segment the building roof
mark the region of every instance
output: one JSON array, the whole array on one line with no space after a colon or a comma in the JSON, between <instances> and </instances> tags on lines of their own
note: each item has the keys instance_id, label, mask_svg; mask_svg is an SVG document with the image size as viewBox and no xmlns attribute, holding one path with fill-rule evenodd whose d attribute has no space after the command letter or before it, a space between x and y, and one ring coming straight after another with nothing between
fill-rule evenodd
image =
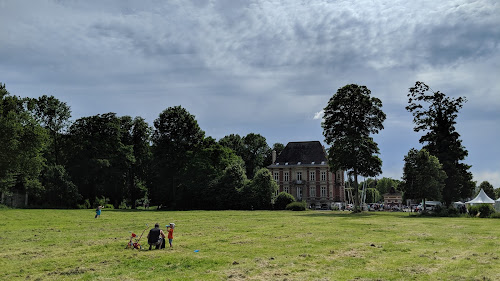
<instances>
[{"instance_id":1,"label":"building roof","mask_svg":"<svg viewBox=\"0 0 500 281\"><path fill-rule=\"evenodd\" d=\"M326 152L322 144L318 141L308 141L306 142L289 142L284 149L277 158L275 163L272 165L284 165L288 162L288 165L298 165L296 164L309 165L313 164L320 165L327 165L327 161Z\"/></svg>"},{"instance_id":2,"label":"building roof","mask_svg":"<svg viewBox=\"0 0 500 281\"><path fill-rule=\"evenodd\" d=\"M472 200L464 203L471 204L475 204L488 203L493 204L496 202L488 196L484 191L485 190L481 189L478 195Z\"/></svg>"}]
</instances>

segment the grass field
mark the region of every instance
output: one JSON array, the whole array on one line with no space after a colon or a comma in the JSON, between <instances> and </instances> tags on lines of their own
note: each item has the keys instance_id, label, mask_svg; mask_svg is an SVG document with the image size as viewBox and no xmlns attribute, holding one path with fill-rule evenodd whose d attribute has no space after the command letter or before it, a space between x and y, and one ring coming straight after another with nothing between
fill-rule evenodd
<instances>
[{"instance_id":1,"label":"grass field","mask_svg":"<svg viewBox=\"0 0 500 281\"><path fill-rule=\"evenodd\" d=\"M0 214L0 280L500 280L500 219L411 217L406 213L373 213L351 214L347 212L315 211L298 212L284 211L189 211L185 212L104 210L100 219L94 219L94 210L23 210L1 209ZM148 222L151 227L156 221L162 225L175 221L174 248L154 251L124 249L132 231L140 234Z\"/></svg>"}]
</instances>

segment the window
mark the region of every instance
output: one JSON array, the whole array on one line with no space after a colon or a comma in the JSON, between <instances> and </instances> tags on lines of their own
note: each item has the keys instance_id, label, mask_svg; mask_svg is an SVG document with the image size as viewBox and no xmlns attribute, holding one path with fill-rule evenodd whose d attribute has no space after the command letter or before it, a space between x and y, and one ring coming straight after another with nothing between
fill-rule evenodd
<instances>
[{"instance_id":1,"label":"window","mask_svg":"<svg viewBox=\"0 0 500 281\"><path fill-rule=\"evenodd\" d=\"M321 197L327 197L327 191L326 187L321 187Z\"/></svg>"},{"instance_id":2,"label":"window","mask_svg":"<svg viewBox=\"0 0 500 281\"><path fill-rule=\"evenodd\" d=\"M326 171L321 171L321 181L326 181Z\"/></svg>"},{"instance_id":3,"label":"window","mask_svg":"<svg viewBox=\"0 0 500 281\"><path fill-rule=\"evenodd\" d=\"M290 191L289 186L285 186L284 188L284 192L289 193L290 193Z\"/></svg>"},{"instance_id":4,"label":"window","mask_svg":"<svg viewBox=\"0 0 500 281\"><path fill-rule=\"evenodd\" d=\"M314 172L310 172L310 181L315 181L315 172L313 171Z\"/></svg>"},{"instance_id":5,"label":"window","mask_svg":"<svg viewBox=\"0 0 500 281\"><path fill-rule=\"evenodd\" d=\"M289 172L284 172L284 180L285 182L289 181Z\"/></svg>"},{"instance_id":6,"label":"window","mask_svg":"<svg viewBox=\"0 0 500 281\"><path fill-rule=\"evenodd\" d=\"M301 172L297 172L297 180L300 181L302 180L302 173Z\"/></svg>"},{"instance_id":7,"label":"window","mask_svg":"<svg viewBox=\"0 0 500 281\"><path fill-rule=\"evenodd\" d=\"M297 198L298 200L302 199L302 187L297 187Z\"/></svg>"},{"instance_id":8,"label":"window","mask_svg":"<svg viewBox=\"0 0 500 281\"><path fill-rule=\"evenodd\" d=\"M274 179L277 183L279 180L279 172L274 172Z\"/></svg>"},{"instance_id":9,"label":"window","mask_svg":"<svg viewBox=\"0 0 500 281\"><path fill-rule=\"evenodd\" d=\"M316 188L312 187L311 186L309 190L310 192L309 196L312 197L316 197Z\"/></svg>"}]
</instances>

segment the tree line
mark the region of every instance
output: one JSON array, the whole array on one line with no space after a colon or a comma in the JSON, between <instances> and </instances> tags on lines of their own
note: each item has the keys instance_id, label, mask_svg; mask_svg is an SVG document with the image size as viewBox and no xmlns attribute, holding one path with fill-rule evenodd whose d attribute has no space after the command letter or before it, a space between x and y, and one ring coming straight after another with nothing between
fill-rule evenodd
<instances>
[{"instance_id":1,"label":"tree line","mask_svg":"<svg viewBox=\"0 0 500 281\"><path fill-rule=\"evenodd\" d=\"M159 114L152 127L141 117L119 116L109 113L80 118L72 123L70 106L52 96L44 95L36 99L13 96L0 83L0 190L4 195L19 192L25 193L32 206L62 207L89 206L105 200L116 208L124 204L133 208L148 204L174 209L268 209L277 186L266 167L272 163L272 149L279 154L285 147L278 142L270 148L263 136L253 133L243 136L231 134L217 140L205 135L193 115L180 106L169 107ZM440 200L449 205L454 201L472 196L476 186L468 165L463 162L468 154L455 127L458 112L466 101L465 97L451 98L440 92L434 92L424 82L417 82L409 89L407 111L413 115L414 131L425 133L420 137L421 149L412 148L404 158L405 163L401 182L384 178L368 188L367 196L374 201L381 200L381 196L392 187L403 192L406 199L425 200ZM338 89L324 109L323 132L327 144L330 169L346 171L352 182L355 206L359 206L360 200L358 176L374 177L382 172L378 145L371 136L382 130L386 116L382 109L382 101L372 95L366 86L351 84ZM481 184L490 196L498 192L486 182Z\"/></svg>"},{"instance_id":2,"label":"tree line","mask_svg":"<svg viewBox=\"0 0 500 281\"><path fill-rule=\"evenodd\" d=\"M44 95L38 98L23 98L9 94L4 84L0 84L0 171L0 190L4 196L16 193L24 193L30 206L73 208L77 206L88 207L105 202L117 208L126 205L132 208L142 205L154 205L172 209L268 209L277 186L266 167L271 164L272 150L279 152L285 148L283 144L277 143L269 147L263 135L252 133L242 137L236 134L228 135L217 141L206 134L199 126L194 116L180 106L169 107L159 114L152 128L142 117L118 116L114 113L99 114L70 121L71 111L68 105L52 96Z\"/></svg>"},{"instance_id":3,"label":"tree line","mask_svg":"<svg viewBox=\"0 0 500 281\"><path fill-rule=\"evenodd\" d=\"M452 202L469 198L474 194L476 184L472 179L471 166L463 163L468 154L455 127L459 111L467 100L463 97L451 98L439 91L435 92L425 83L418 81L409 89L407 111L413 114L414 132L424 132L418 141L424 146L420 149L412 148L404 158L404 168L402 182L384 178L380 184L368 186L367 200L379 201L383 192L387 192L387 183L404 194L404 199L425 200L439 200L450 206ZM371 136L383 129L386 116L382 110L382 101L371 95L371 91L365 86L350 84L338 89L324 109L324 117L322 125L326 143L330 145L328 152L331 170L345 170L348 174L348 179L352 181L355 210L359 208L360 198L358 176L373 177L381 173L382 161L378 156L379 152L378 145ZM495 190L487 181L480 184L491 197L499 197L500 189Z\"/></svg>"}]
</instances>

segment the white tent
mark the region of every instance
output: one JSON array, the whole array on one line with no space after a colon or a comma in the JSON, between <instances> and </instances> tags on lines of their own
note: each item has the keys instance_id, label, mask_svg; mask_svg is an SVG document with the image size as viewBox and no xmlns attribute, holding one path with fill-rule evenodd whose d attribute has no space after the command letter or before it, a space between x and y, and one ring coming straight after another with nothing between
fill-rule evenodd
<instances>
[{"instance_id":1,"label":"white tent","mask_svg":"<svg viewBox=\"0 0 500 281\"><path fill-rule=\"evenodd\" d=\"M500 198L496 200L495 203L495 210L498 212L500 212Z\"/></svg>"},{"instance_id":2,"label":"white tent","mask_svg":"<svg viewBox=\"0 0 500 281\"><path fill-rule=\"evenodd\" d=\"M484 191L485 190L481 189L478 195L473 200L465 202L467 204L471 205L487 203L488 204L495 204L495 201L489 197L488 196Z\"/></svg>"}]
</instances>

